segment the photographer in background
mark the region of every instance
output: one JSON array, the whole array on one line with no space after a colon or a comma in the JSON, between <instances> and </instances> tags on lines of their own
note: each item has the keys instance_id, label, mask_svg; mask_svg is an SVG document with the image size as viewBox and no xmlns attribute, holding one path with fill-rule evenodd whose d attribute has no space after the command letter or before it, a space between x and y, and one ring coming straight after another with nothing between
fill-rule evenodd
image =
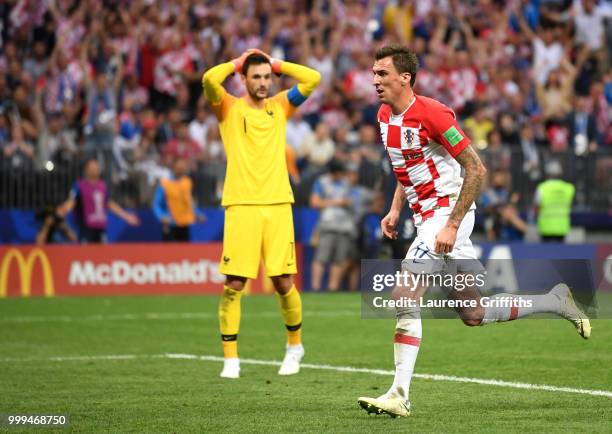
<instances>
[{"instance_id":1,"label":"photographer in background","mask_svg":"<svg viewBox=\"0 0 612 434\"><path fill-rule=\"evenodd\" d=\"M73 232L63 218L58 215L56 207L52 204L48 204L36 213L36 220L42 222L42 224L36 236L36 245L42 245L52 243L59 243L64 242L67 240L74 243L78 241L77 235Z\"/></svg>"}]
</instances>

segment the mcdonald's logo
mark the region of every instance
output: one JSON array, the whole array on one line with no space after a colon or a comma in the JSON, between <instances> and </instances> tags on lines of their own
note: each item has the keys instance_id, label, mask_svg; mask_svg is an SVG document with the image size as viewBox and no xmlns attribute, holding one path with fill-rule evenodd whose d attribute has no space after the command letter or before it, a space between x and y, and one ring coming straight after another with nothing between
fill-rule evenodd
<instances>
[{"instance_id":1,"label":"mcdonald's logo","mask_svg":"<svg viewBox=\"0 0 612 434\"><path fill-rule=\"evenodd\" d=\"M0 298L6 297L8 292L8 284L9 274L13 260L16 260L18 273L20 279L21 296L28 297L31 295L33 272L35 261L38 260L42 269L44 288L44 294L48 297L53 296L55 292L52 269L46 254L41 248L34 248L26 255L17 249L13 248L7 251L0 264Z\"/></svg>"}]
</instances>

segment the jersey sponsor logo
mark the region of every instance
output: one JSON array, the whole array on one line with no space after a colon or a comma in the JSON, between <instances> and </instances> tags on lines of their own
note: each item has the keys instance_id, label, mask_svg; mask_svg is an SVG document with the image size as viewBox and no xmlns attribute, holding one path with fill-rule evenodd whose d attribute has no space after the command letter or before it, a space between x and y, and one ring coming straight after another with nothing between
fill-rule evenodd
<instances>
[{"instance_id":1,"label":"jersey sponsor logo","mask_svg":"<svg viewBox=\"0 0 612 434\"><path fill-rule=\"evenodd\" d=\"M224 264L225 264L229 263L230 259L228 256L223 256L223 260Z\"/></svg>"},{"instance_id":2,"label":"jersey sponsor logo","mask_svg":"<svg viewBox=\"0 0 612 434\"><path fill-rule=\"evenodd\" d=\"M451 126L447 131L443 133L443 135L446 139L453 147L455 146L463 140L463 136L462 135L457 129L455 126Z\"/></svg>"},{"instance_id":3,"label":"jersey sponsor logo","mask_svg":"<svg viewBox=\"0 0 612 434\"><path fill-rule=\"evenodd\" d=\"M8 250L4 256L0 265L0 298L7 296L10 267L14 259L17 264L18 273L20 280L20 289L22 297L29 297L31 294L33 272L35 261L38 260L42 270L45 296L53 296L55 291L52 269L46 253L39 248L35 248L26 255L22 254L19 250L13 248Z\"/></svg>"},{"instance_id":4,"label":"jersey sponsor logo","mask_svg":"<svg viewBox=\"0 0 612 434\"><path fill-rule=\"evenodd\" d=\"M274 112L271 110L266 110L266 113L271 117L273 117L274 116Z\"/></svg>"}]
</instances>

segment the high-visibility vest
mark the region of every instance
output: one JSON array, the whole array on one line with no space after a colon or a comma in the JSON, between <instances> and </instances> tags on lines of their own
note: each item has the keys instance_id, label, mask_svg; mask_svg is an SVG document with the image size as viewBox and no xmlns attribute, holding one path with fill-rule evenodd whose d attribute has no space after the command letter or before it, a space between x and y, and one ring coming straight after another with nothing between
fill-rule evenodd
<instances>
[{"instance_id":1,"label":"high-visibility vest","mask_svg":"<svg viewBox=\"0 0 612 434\"><path fill-rule=\"evenodd\" d=\"M571 225L570 219L571 207L575 192L575 187L571 183L558 179L553 179L542 182L537 188L539 197L538 228L540 235L545 236L564 236L570 231Z\"/></svg>"},{"instance_id":2,"label":"high-visibility vest","mask_svg":"<svg viewBox=\"0 0 612 434\"><path fill-rule=\"evenodd\" d=\"M173 219L177 226L189 226L195 222L195 215L193 210L192 191L192 181L188 176L184 176L179 179L171 179L163 178L159 181L164 191L168 209Z\"/></svg>"}]
</instances>

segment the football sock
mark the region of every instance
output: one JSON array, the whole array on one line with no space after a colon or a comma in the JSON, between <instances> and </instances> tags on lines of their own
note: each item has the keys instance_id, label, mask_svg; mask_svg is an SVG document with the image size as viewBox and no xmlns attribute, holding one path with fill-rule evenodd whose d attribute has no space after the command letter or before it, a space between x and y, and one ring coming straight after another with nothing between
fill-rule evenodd
<instances>
[{"instance_id":1,"label":"football sock","mask_svg":"<svg viewBox=\"0 0 612 434\"><path fill-rule=\"evenodd\" d=\"M412 376L420 345L422 334L422 326L420 316L420 312L414 311L407 313L398 311L398 317L394 339L394 350L395 374L393 383L386 396L398 396L407 401L409 398L409 390Z\"/></svg>"},{"instance_id":2,"label":"football sock","mask_svg":"<svg viewBox=\"0 0 612 434\"><path fill-rule=\"evenodd\" d=\"M237 339L240 322L241 307L240 303L242 292L233 289L225 285L223 294L219 304L219 322L224 354L224 358L238 358L237 345Z\"/></svg>"},{"instance_id":3,"label":"football sock","mask_svg":"<svg viewBox=\"0 0 612 434\"><path fill-rule=\"evenodd\" d=\"M281 311L284 322L287 329L287 345L297 345L301 344L302 307L301 296L294 284L287 293L283 295L277 293L278 295Z\"/></svg>"},{"instance_id":4,"label":"football sock","mask_svg":"<svg viewBox=\"0 0 612 434\"><path fill-rule=\"evenodd\" d=\"M535 295L525 295L519 296L513 294L502 293L491 296L484 308L484 317L480 325L491 324L489 323L510 321L536 313L558 313L560 310L560 298L553 294Z\"/></svg>"}]
</instances>

